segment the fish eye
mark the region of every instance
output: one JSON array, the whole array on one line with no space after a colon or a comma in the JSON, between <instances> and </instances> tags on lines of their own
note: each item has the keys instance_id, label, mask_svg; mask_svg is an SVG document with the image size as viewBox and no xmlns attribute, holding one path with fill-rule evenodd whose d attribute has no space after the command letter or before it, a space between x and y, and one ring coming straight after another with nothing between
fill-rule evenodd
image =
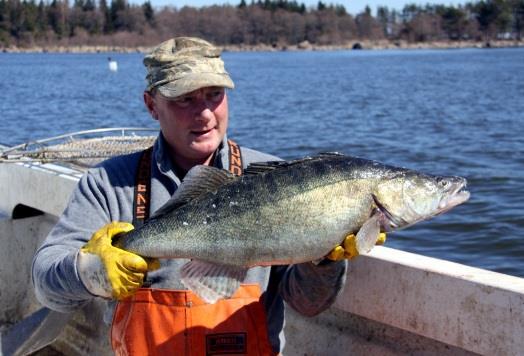
<instances>
[{"instance_id":1,"label":"fish eye","mask_svg":"<svg viewBox=\"0 0 524 356\"><path fill-rule=\"evenodd\" d=\"M435 178L436 184L440 187L446 187L449 182L448 181L445 177L437 177Z\"/></svg>"}]
</instances>

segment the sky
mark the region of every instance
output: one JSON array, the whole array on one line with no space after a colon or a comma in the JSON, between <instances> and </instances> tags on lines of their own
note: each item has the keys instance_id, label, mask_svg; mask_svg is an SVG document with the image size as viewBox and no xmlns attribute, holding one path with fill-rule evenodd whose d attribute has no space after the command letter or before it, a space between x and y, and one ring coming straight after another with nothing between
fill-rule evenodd
<instances>
[{"instance_id":1,"label":"sky","mask_svg":"<svg viewBox=\"0 0 524 356\"><path fill-rule=\"evenodd\" d=\"M464 0L443 0L439 1L409 0L353 0L341 0L337 1L327 0L321 0L326 4L330 4L343 5L349 13L354 15L362 12L367 4L371 9L373 14L375 14L377 6L386 6L390 9L395 9L400 10L407 4L415 4L419 5L432 4L451 5L455 6L468 2ZM208 6L216 4L225 4L236 5L240 3L240 0L157 0L150 0L154 7L159 7L169 5L179 8L186 5L195 7ZM318 0L297 0L298 3L303 3L308 7L314 7L318 4ZM140 0L131 0L131 2L140 4L145 1ZM251 2L251 0L246 0L247 4Z\"/></svg>"}]
</instances>

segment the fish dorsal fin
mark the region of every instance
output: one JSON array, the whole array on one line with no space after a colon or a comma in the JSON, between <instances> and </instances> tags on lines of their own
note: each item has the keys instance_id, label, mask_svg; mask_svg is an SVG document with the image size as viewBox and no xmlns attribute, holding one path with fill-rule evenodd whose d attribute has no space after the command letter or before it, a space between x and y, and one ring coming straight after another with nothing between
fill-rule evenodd
<instances>
[{"instance_id":1,"label":"fish dorsal fin","mask_svg":"<svg viewBox=\"0 0 524 356\"><path fill-rule=\"evenodd\" d=\"M212 304L216 302L220 299L225 299L231 297L240 286L241 281L243 281L247 273L247 269L242 267L215 264L203 261L193 260L181 267L181 280L184 285L198 295L202 299L208 303Z\"/></svg>"},{"instance_id":2,"label":"fish dorsal fin","mask_svg":"<svg viewBox=\"0 0 524 356\"><path fill-rule=\"evenodd\" d=\"M202 165L199 165L194 167L187 173L178 189L173 196L173 198L187 200L191 200L205 193L217 190L219 187L238 178L228 171L214 167Z\"/></svg>"},{"instance_id":3,"label":"fish dorsal fin","mask_svg":"<svg viewBox=\"0 0 524 356\"><path fill-rule=\"evenodd\" d=\"M284 167L286 167L288 161L269 161L267 162L257 162L249 164L247 168L244 170L244 174L247 175L254 175L263 173L275 170Z\"/></svg>"},{"instance_id":4,"label":"fish dorsal fin","mask_svg":"<svg viewBox=\"0 0 524 356\"><path fill-rule=\"evenodd\" d=\"M337 152L327 152L312 156L308 156L303 158L292 160L279 161L257 162L249 164L247 168L244 170L244 174L259 174L280 169L285 168L306 162L315 161L325 159L331 157L340 157L345 155Z\"/></svg>"},{"instance_id":5,"label":"fish dorsal fin","mask_svg":"<svg viewBox=\"0 0 524 356\"><path fill-rule=\"evenodd\" d=\"M238 177L225 170L209 166L199 165L194 167L187 173L182 182L169 201L156 211L154 215L150 218L156 218L169 212L208 192L215 191L221 186L238 178Z\"/></svg>"},{"instance_id":6,"label":"fish dorsal fin","mask_svg":"<svg viewBox=\"0 0 524 356\"><path fill-rule=\"evenodd\" d=\"M318 158L335 157L342 157L346 156L345 154L338 152L322 152L317 155L312 157L314 158Z\"/></svg>"}]
</instances>

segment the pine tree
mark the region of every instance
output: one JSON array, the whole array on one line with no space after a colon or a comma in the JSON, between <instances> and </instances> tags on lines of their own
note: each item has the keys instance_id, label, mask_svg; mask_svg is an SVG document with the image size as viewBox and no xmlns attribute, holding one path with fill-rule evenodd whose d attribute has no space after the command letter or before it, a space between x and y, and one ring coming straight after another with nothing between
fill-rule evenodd
<instances>
[{"instance_id":1,"label":"pine tree","mask_svg":"<svg viewBox=\"0 0 524 356\"><path fill-rule=\"evenodd\" d=\"M143 13L147 23L151 26L154 27L154 21L155 23L154 15L154 11L152 7L151 2L148 0L146 0L142 6Z\"/></svg>"},{"instance_id":2,"label":"pine tree","mask_svg":"<svg viewBox=\"0 0 524 356\"><path fill-rule=\"evenodd\" d=\"M100 15L102 18L102 30L104 34L108 34L112 31L113 27L109 10L107 4L106 0L100 0L99 5L99 9Z\"/></svg>"}]
</instances>

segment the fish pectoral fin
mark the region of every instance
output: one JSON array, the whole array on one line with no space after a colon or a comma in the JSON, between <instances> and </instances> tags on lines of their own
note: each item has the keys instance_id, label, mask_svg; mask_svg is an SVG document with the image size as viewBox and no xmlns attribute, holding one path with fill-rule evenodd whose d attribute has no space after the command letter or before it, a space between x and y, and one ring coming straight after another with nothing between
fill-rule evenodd
<instances>
[{"instance_id":1,"label":"fish pectoral fin","mask_svg":"<svg viewBox=\"0 0 524 356\"><path fill-rule=\"evenodd\" d=\"M247 269L242 267L209 263L204 261L192 260L181 267L181 281L186 287L195 293L206 302L212 304L216 302L220 299L225 299L231 297L239 287L241 282L245 277L247 273Z\"/></svg>"},{"instance_id":2,"label":"fish pectoral fin","mask_svg":"<svg viewBox=\"0 0 524 356\"><path fill-rule=\"evenodd\" d=\"M356 248L359 254L368 253L374 246L379 237L380 233L380 217L379 212L371 216L362 226L358 232L356 236Z\"/></svg>"}]
</instances>

